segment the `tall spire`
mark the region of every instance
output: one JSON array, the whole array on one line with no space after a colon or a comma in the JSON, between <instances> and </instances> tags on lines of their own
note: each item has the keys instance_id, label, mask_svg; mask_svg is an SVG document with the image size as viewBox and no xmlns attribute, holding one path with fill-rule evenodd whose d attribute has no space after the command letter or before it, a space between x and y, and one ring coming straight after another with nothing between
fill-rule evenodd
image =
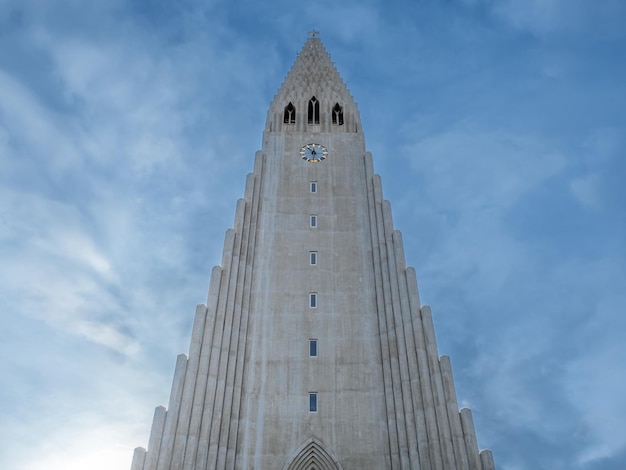
<instances>
[{"instance_id":1,"label":"tall spire","mask_svg":"<svg viewBox=\"0 0 626 470\"><path fill-rule=\"evenodd\" d=\"M282 130L282 126L271 126L273 122L280 121L279 117L283 115L284 109L290 102L299 110L305 110L308 102L313 97L329 109L338 103L344 108L344 112L349 118L343 131L358 132L361 128L358 108L345 83L341 77L323 44L317 35L318 31L310 31L311 37L306 41L271 104L265 130L278 131ZM300 125L297 130L304 130ZM327 129L321 129L322 133Z\"/></svg>"},{"instance_id":2,"label":"tall spire","mask_svg":"<svg viewBox=\"0 0 626 470\"><path fill-rule=\"evenodd\" d=\"M234 227L226 232L221 266L213 267L207 303L197 307L188 357L182 354L177 361L168 409L156 407L148 450L137 448L131 470L353 469L495 470L490 451L479 452L470 411L465 409L459 412L449 358L438 354L430 308L420 304L415 269L406 266L401 233L394 229L390 203L384 199L380 177L374 172L372 155L366 150L357 107L319 39L313 35L306 42L270 107L262 148L256 153L253 173L248 175L244 197L237 202Z\"/></svg>"}]
</instances>

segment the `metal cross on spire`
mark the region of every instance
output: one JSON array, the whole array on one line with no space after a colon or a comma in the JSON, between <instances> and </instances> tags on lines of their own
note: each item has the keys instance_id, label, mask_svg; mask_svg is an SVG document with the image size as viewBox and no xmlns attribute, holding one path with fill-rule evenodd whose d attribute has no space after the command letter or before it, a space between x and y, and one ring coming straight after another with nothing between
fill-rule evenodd
<instances>
[{"instance_id":1,"label":"metal cross on spire","mask_svg":"<svg viewBox=\"0 0 626 470\"><path fill-rule=\"evenodd\" d=\"M312 30L313 31L309 31L308 33L311 37L315 37L320 34L318 31Z\"/></svg>"}]
</instances>

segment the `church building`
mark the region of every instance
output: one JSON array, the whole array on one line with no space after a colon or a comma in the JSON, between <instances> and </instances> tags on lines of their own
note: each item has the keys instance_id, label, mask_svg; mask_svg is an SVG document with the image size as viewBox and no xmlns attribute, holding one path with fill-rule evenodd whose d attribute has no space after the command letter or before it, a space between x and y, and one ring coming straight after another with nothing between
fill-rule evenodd
<instances>
[{"instance_id":1,"label":"church building","mask_svg":"<svg viewBox=\"0 0 626 470\"><path fill-rule=\"evenodd\" d=\"M234 227L226 232L221 265L212 269L207 303L196 307L189 354L178 356L168 407L156 407L147 450L135 448L131 470L208 470L219 469L272 470L352 470L409 469L432 470L495 470L490 450L479 451L470 409L459 411L449 358L438 354L430 307L420 305L415 270L406 266L401 233L394 229L390 204L383 197L380 177L374 172L372 155L367 151L358 108L316 32L311 34L269 107L261 148L255 155L253 172L247 177L244 197L237 202Z\"/></svg>"}]
</instances>

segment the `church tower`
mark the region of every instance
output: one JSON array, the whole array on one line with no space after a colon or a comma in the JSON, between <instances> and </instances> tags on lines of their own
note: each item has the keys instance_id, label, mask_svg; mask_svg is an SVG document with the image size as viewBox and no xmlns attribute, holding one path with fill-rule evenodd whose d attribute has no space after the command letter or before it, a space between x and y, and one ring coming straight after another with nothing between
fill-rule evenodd
<instances>
[{"instance_id":1,"label":"church tower","mask_svg":"<svg viewBox=\"0 0 626 470\"><path fill-rule=\"evenodd\" d=\"M297 470L415 469L428 470L494 470L490 450L479 452L471 412L458 409L449 358L438 356L430 308L420 305L414 268L406 268L400 231L394 230L389 202L383 199L380 177L373 172L372 155L366 151L358 107L316 34L307 40L269 108L261 148L256 154L253 173L248 175L244 197L237 204L234 228L227 230L221 266L213 267L207 304L197 306L189 354L178 356L168 409L157 406L147 450L136 448L131 470L210 470L214 469Z\"/></svg>"}]
</instances>

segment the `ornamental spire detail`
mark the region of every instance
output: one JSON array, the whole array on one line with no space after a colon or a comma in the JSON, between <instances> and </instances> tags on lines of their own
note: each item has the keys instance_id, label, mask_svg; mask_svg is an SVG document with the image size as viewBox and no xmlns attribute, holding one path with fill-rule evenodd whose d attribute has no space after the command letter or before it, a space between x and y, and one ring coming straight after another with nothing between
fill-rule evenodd
<instances>
[{"instance_id":1,"label":"ornamental spire detail","mask_svg":"<svg viewBox=\"0 0 626 470\"><path fill-rule=\"evenodd\" d=\"M357 105L320 39L316 36L318 31L310 31L311 37L306 41L271 104L267 119L266 130L273 131L290 130L279 124L286 109L290 104L296 109L296 116L301 116L305 121L309 101L313 98L320 103L322 114L326 114L329 125L332 120L332 109L338 104L346 116L346 127L335 130L346 132L359 132L361 127L360 116ZM297 131L306 131L305 126L296 126ZM323 126L322 132L330 130L330 126ZM293 123L288 119L282 119L286 123Z\"/></svg>"}]
</instances>

